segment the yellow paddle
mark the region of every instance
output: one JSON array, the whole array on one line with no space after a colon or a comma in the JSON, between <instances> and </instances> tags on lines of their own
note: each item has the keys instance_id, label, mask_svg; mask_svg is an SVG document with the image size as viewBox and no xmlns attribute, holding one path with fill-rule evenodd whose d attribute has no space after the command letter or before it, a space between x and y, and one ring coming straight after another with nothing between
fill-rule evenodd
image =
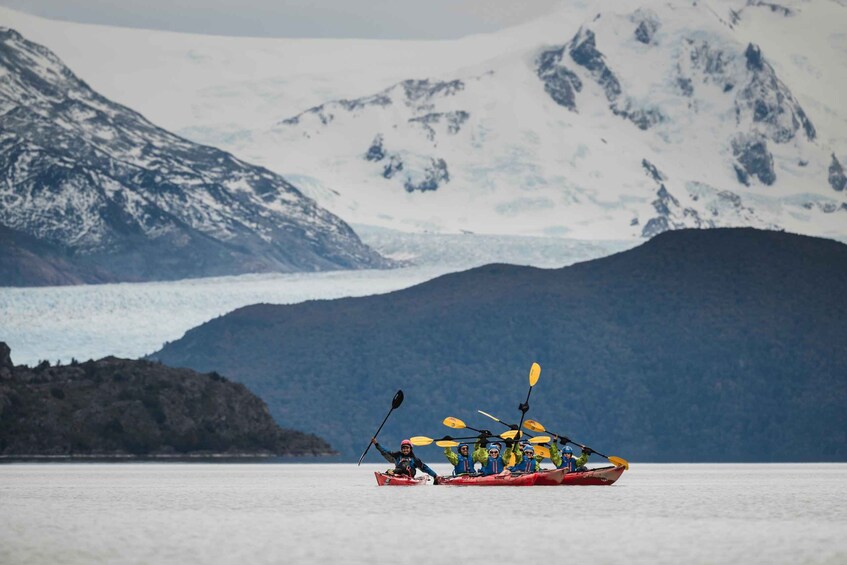
<instances>
[{"instance_id":1,"label":"yellow paddle","mask_svg":"<svg viewBox=\"0 0 847 565\"><path fill-rule=\"evenodd\" d=\"M582 444L573 441L562 435L553 433L566 443L570 443L579 447L582 449L588 449L613 463L616 467L623 467L628 470L629 468L629 463L625 459L614 456L608 456ZM547 431L545 427L539 422L532 420L527 420L524 424L525 428L533 432L542 433Z\"/></svg>"},{"instance_id":2,"label":"yellow paddle","mask_svg":"<svg viewBox=\"0 0 847 565\"><path fill-rule=\"evenodd\" d=\"M519 405L519 408L521 412L521 420L517 427L519 431L522 426L526 413L529 409L529 405L528 402L533 388L540 378L541 368L539 364L533 361L529 374L529 390L525 402Z\"/></svg>"},{"instance_id":3,"label":"yellow paddle","mask_svg":"<svg viewBox=\"0 0 847 565\"><path fill-rule=\"evenodd\" d=\"M546 447L539 445L535 445L534 448L536 455L540 455L544 458L550 459L551 457L550 450Z\"/></svg>"},{"instance_id":4,"label":"yellow paddle","mask_svg":"<svg viewBox=\"0 0 847 565\"><path fill-rule=\"evenodd\" d=\"M432 444L434 442L441 447L455 447L460 444L455 440L473 440L479 438L473 437L454 438L450 436L445 436L439 439L435 439L425 436L414 436L409 439L413 446L424 446ZM452 442L456 445L440 445L439 442Z\"/></svg>"}]
</instances>

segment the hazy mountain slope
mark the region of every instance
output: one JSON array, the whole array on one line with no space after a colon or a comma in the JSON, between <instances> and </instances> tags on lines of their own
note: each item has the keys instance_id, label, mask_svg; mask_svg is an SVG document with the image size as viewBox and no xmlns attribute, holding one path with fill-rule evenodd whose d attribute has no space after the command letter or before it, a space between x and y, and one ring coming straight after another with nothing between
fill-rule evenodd
<instances>
[{"instance_id":1,"label":"hazy mountain slope","mask_svg":"<svg viewBox=\"0 0 847 565\"><path fill-rule=\"evenodd\" d=\"M153 356L168 364L217 371L246 384L265 399L279 422L307 420L349 458L364 446L398 387L405 391L407 400L384 431L387 443L416 433L434 437L447 431L439 422L450 414L476 426L497 427L474 413L480 408L506 419L518 419L517 403L526 395L526 375L532 360L543 365L542 379L532 397L530 416L608 452L643 461L844 460L847 357L839 342L847 329L847 246L828 240L748 229L680 230L663 234L635 249L554 271L498 264L449 275L411 288L381 296L312 302L289 306L257 305L243 308L194 329ZM786 446L807 446L803 452Z\"/></svg>"},{"instance_id":2,"label":"hazy mountain slope","mask_svg":"<svg viewBox=\"0 0 847 565\"><path fill-rule=\"evenodd\" d=\"M74 276L89 282L108 280L137 280L269 271L293 271L385 266L389 263L363 244L345 223L326 211L277 174L265 169L249 165L222 151L190 142L155 126L140 115L97 94L71 72L52 52L5 28L0 31L0 166L4 181L0 187L0 225L53 246L78 268ZM56 282L56 278L39 279L36 269L34 279L14 282L34 284Z\"/></svg>"}]
</instances>

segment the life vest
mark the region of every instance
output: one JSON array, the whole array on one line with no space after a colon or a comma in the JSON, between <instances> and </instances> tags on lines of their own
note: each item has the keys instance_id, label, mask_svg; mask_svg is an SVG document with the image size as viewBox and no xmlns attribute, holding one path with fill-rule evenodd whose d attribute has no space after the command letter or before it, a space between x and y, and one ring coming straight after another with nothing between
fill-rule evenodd
<instances>
[{"instance_id":1,"label":"life vest","mask_svg":"<svg viewBox=\"0 0 847 565\"><path fill-rule=\"evenodd\" d=\"M474 463L471 455L466 456L458 455L458 463L454 467L453 474L454 476L464 474L472 474L476 472L474 467Z\"/></svg>"},{"instance_id":2,"label":"life vest","mask_svg":"<svg viewBox=\"0 0 847 565\"><path fill-rule=\"evenodd\" d=\"M414 477L416 473L415 457L401 455L395 459L395 474L407 474L412 477Z\"/></svg>"},{"instance_id":3,"label":"life vest","mask_svg":"<svg viewBox=\"0 0 847 565\"><path fill-rule=\"evenodd\" d=\"M520 463L515 465L510 468L512 471L530 473L535 472L536 462L535 457L526 457L524 454L524 457Z\"/></svg>"},{"instance_id":4,"label":"life vest","mask_svg":"<svg viewBox=\"0 0 847 565\"><path fill-rule=\"evenodd\" d=\"M566 468L568 472L572 472L576 470L576 466L577 458L573 456L569 458L563 455L562 456L562 463L557 468Z\"/></svg>"},{"instance_id":5,"label":"life vest","mask_svg":"<svg viewBox=\"0 0 847 565\"><path fill-rule=\"evenodd\" d=\"M487 462L482 469L482 473L485 475L490 475L497 474L501 472L505 469L505 464L501 456L496 457L498 458L492 458L490 455Z\"/></svg>"}]
</instances>

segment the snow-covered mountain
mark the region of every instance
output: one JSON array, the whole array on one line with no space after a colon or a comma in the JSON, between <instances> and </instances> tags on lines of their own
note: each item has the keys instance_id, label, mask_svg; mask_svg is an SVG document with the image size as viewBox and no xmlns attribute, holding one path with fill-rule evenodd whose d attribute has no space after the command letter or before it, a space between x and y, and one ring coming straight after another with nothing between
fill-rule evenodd
<instances>
[{"instance_id":1,"label":"snow-covered mountain","mask_svg":"<svg viewBox=\"0 0 847 565\"><path fill-rule=\"evenodd\" d=\"M682 226L756 226L841 238L847 237L847 179L847 111L840 97L847 89L847 4L842 0L780 0L778 4L752 0L643 1L614 4L562 0L560 11L513 28L452 41L277 40L199 36L53 22L0 9L0 13L79 66L98 88L197 142L212 143L284 175L308 195L349 222L408 231L566 236L586 239L635 238Z\"/></svg>"},{"instance_id":2,"label":"snow-covered mountain","mask_svg":"<svg viewBox=\"0 0 847 565\"><path fill-rule=\"evenodd\" d=\"M321 198L320 186L337 186L339 195L324 190L322 201L342 216L364 222L418 229L463 229L482 232L555 233L586 237L651 236L666 230L687 227L753 226L832 236L847 234L847 139L843 127L847 110L825 104L832 96L820 74L845 87L847 5L834 2L791 2L788 6L751 2L643 2L640 8L619 13L607 8L580 22L563 24L560 43L543 45L528 36L525 49L440 76L405 80L367 96L326 102L274 124L257 142L264 162L302 178ZM831 48L812 61L794 53L783 61L754 41L754 25L777 31L783 20L804 19L809 25L829 11L833 23L806 32L825 35ZM792 86L817 79L822 89L795 96Z\"/></svg>"},{"instance_id":3,"label":"snow-covered mountain","mask_svg":"<svg viewBox=\"0 0 847 565\"><path fill-rule=\"evenodd\" d=\"M10 28L0 28L0 224L4 253L1 284L151 279L273 271L285 272L386 266L390 263L361 242L346 223L325 210L276 173L243 162L228 153L183 139L153 125L139 114L99 95L69 70L51 51L27 40ZM36 264L40 257L47 257L49 268Z\"/></svg>"}]
</instances>

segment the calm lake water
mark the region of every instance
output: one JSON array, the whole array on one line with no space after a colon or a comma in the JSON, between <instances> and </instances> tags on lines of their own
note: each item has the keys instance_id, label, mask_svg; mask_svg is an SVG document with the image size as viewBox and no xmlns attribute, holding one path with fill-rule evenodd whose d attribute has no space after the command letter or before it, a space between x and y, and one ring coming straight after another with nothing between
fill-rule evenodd
<instances>
[{"instance_id":1,"label":"calm lake water","mask_svg":"<svg viewBox=\"0 0 847 565\"><path fill-rule=\"evenodd\" d=\"M12 464L0 466L0 563L237 563L241 565L260 563L422 563L518 562L549 563L578 559L580 563L724 563L847 563L847 464L711 465L634 464L613 487L468 488L431 486L412 488L377 487L373 475L379 465L319 464L137 464ZM437 472L447 471L446 465L433 465Z\"/></svg>"}]
</instances>

